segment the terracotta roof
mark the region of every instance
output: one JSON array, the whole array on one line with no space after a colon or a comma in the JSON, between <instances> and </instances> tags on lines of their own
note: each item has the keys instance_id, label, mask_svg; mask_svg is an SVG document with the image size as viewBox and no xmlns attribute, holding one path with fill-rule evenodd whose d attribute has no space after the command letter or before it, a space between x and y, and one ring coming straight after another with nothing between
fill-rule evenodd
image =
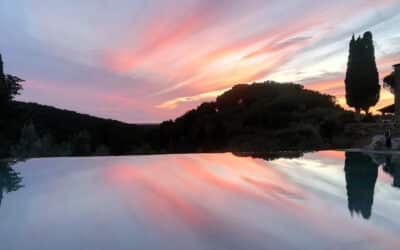
<instances>
[{"instance_id":1,"label":"terracotta roof","mask_svg":"<svg viewBox=\"0 0 400 250\"><path fill-rule=\"evenodd\" d=\"M395 109L395 105L393 104L388 106L387 106L377 110L380 112L383 113L394 113Z\"/></svg>"}]
</instances>

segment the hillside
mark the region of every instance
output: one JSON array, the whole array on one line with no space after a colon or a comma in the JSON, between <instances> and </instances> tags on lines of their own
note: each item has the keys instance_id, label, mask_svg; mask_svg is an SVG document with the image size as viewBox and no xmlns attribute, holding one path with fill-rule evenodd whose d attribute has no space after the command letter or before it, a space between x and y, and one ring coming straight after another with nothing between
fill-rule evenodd
<instances>
[{"instance_id":1,"label":"hillside","mask_svg":"<svg viewBox=\"0 0 400 250\"><path fill-rule=\"evenodd\" d=\"M82 155L105 154L119 155L126 154L144 152L142 151L151 152L149 144L153 140L151 137L152 132L158 128L158 125L141 125L129 124L113 120L99 118L75 112L37 104L33 103L13 102L8 111L4 114L0 120L0 155L3 157L13 156L13 154L22 155L46 156L63 155Z\"/></svg>"},{"instance_id":2,"label":"hillside","mask_svg":"<svg viewBox=\"0 0 400 250\"><path fill-rule=\"evenodd\" d=\"M256 83L249 85L245 84L237 85L217 98L216 101L202 104L196 109L190 111L175 120L162 123L160 129L162 144L167 152L240 151L298 150L305 150L348 146L349 142L343 132L344 124L355 120L352 112L346 111L335 103L334 97L305 89L301 84L266 82L264 83Z\"/></svg>"},{"instance_id":3,"label":"hillside","mask_svg":"<svg viewBox=\"0 0 400 250\"><path fill-rule=\"evenodd\" d=\"M211 102L204 103L173 121L166 121L160 124L148 125L128 124L114 120L104 119L32 103L12 102L9 108L0 121L0 157L23 157L53 156L116 155L160 153L219 152L227 151L240 152L265 152L281 150L311 150L350 147L354 141L352 137L344 134L344 125L354 121L354 113L346 111L335 103L334 97L305 89L301 84L266 82L237 85Z\"/></svg>"}]
</instances>

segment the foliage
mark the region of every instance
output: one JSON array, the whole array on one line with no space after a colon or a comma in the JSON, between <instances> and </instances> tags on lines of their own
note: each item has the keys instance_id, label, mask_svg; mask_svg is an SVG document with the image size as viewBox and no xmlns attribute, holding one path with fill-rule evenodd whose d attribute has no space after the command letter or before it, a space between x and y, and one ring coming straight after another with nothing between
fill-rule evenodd
<instances>
[{"instance_id":1,"label":"foliage","mask_svg":"<svg viewBox=\"0 0 400 250\"><path fill-rule=\"evenodd\" d=\"M15 96L19 95L21 90L22 90L22 86L20 83L24 81L18 77L12 75L8 75L4 74L3 65L1 54L0 55L0 109L5 107L10 101L14 99Z\"/></svg>"},{"instance_id":2,"label":"foliage","mask_svg":"<svg viewBox=\"0 0 400 250\"><path fill-rule=\"evenodd\" d=\"M288 83L284 84L271 82L255 83L251 85L241 84L234 87L217 98L215 102L203 103L196 109L188 112L174 121L168 121L161 124L160 133L162 151L173 152L224 151L228 150L239 151L246 151L304 149L310 149L323 148L332 141L332 137L343 133L343 126L342 122L353 119L353 115L336 105L334 97L305 89L300 85ZM349 119L344 119L347 115Z\"/></svg>"},{"instance_id":3,"label":"foliage","mask_svg":"<svg viewBox=\"0 0 400 250\"><path fill-rule=\"evenodd\" d=\"M386 87L389 88L392 93L394 93L395 87L395 72L392 72L392 73L384 77L383 81L384 81Z\"/></svg>"},{"instance_id":4,"label":"foliage","mask_svg":"<svg viewBox=\"0 0 400 250\"><path fill-rule=\"evenodd\" d=\"M128 154L132 152L132 148L135 148L135 152L142 153L153 152L153 145L157 145L157 125L140 125L128 124L116 121L89 116L70 111L62 110L46 106L30 103L17 102L13 101L8 109L3 115L4 119L0 119L0 158L9 157L20 157L25 158L29 157L62 156L72 155L76 156L93 155L103 155L107 154L118 155Z\"/></svg>"},{"instance_id":5,"label":"foliage","mask_svg":"<svg viewBox=\"0 0 400 250\"><path fill-rule=\"evenodd\" d=\"M112 155L185 152L256 151L283 150L312 150L324 148L334 145L337 138L343 136L344 124L354 121L353 114L336 105L334 97L305 89L301 85L267 82L248 85L238 85L217 98L214 102L203 103L196 109L190 111L173 121L166 121L159 125L134 125L103 119L68 111L31 103L14 102L4 115L5 119L0 122L0 157L15 157L20 158L54 156Z\"/></svg>"},{"instance_id":6,"label":"foliage","mask_svg":"<svg viewBox=\"0 0 400 250\"><path fill-rule=\"evenodd\" d=\"M346 89L346 100L348 105L356 109L358 114L361 109L368 113L370 107L376 105L379 99L379 95L380 89L378 72L375 60L375 55L373 41L371 32L367 32L361 37L356 38L353 36L350 42L349 56L348 61L345 83Z\"/></svg>"},{"instance_id":7,"label":"foliage","mask_svg":"<svg viewBox=\"0 0 400 250\"><path fill-rule=\"evenodd\" d=\"M31 123L24 126L21 131L18 142L11 147L10 153L12 157L22 159L32 157L60 156L66 156L71 155L71 146L67 143L56 144L50 134L46 134L41 137L38 134L34 125Z\"/></svg>"}]
</instances>

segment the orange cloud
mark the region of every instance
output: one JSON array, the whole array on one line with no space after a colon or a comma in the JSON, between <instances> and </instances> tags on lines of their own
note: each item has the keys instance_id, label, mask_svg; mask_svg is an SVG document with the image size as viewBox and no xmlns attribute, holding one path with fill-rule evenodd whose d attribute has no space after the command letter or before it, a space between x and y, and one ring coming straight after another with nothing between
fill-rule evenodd
<instances>
[{"instance_id":1,"label":"orange cloud","mask_svg":"<svg viewBox=\"0 0 400 250\"><path fill-rule=\"evenodd\" d=\"M320 151L316 153L316 154L322 157L330 158L338 160L345 160L345 152L343 151Z\"/></svg>"},{"instance_id":2,"label":"orange cloud","mask_svg":"<svg viewBox=\"0 0 400 250\"><path fill-rule=\"evenodd\" d=\"M210 99L215 98L223 93L229 89L222 89L224 90L219 90L208 92L207 92L192 96L180 97L170 100L159 105L157 105L157 108L166 109L173 109L177 107L180 103L190 102L199 101L209 100Z\"/></svg>"},{"instance_id":3,"label":"orange cloud","mask_svg":"<svg viewBox=\"0 0 400 250\"><path fill-rule=\"evenodd\" d=\"M328 80L330 81L322 82L318 82L305 85L305 88L321 92L326 92L331 89L335 89L339 87L343 87L344 89L344 81L336 80Z\"/></svg>"},{"instance_id":4,"label":"orange cloud","mask_svg":"<svg viewBox=\"0 0 400 250\"><path fill-rule=\"evenodd\" d=\"M298 78L294 71L304 71L304 75L313 75L311 67L299 65L294 67L290 63L304 60L312 64L311 59L322 47L337 43L351 31L344 26L352 24L355 8L360 15L368 15L373 8L386 8L391 1L368 1L368 3L350 2L346 5L339 5L329 2L318 4L311 4L301 12L297 11L286 15L277 15L275 9L268 13L268 4L255 1L250 3L242 4L226 0L217 1L205 0L182 3L179 9L174 6L164 9L162 4L155 10L146 9L141 17L132 22L132 17L120 21L116 35L105 41L98 41L101 46L92 49L101 53L101 62L93 63L97 70L104 70L116 77L124 77L124 83L115 87L115 91L88 91L89 99L96 99L95 109L105 103L103 109L113 110L112 117L118 112L118 119L124 119L122 113L144 113L154 121L173 118L203 101L212 99L235 84L266 80L277 75L287 81ZM344 105L343 79L334 79L322 76L319 82L313 82L305 87L338 96L338 102ZM378 63L389 67L392 61L398 59L398 54L385 58L379 58ZM344 44L336 47L337 51L345 51ZM105 81L110 85L114 84L111 77ZM332 59L335 69L340 62ZM358 30L359 25L355 23L353 29ZM93 61L98 60L98 53ZM290 73L282 77L286 71ZM389 99L383 94L384 100Z\"/></svg>"}]
</instances>

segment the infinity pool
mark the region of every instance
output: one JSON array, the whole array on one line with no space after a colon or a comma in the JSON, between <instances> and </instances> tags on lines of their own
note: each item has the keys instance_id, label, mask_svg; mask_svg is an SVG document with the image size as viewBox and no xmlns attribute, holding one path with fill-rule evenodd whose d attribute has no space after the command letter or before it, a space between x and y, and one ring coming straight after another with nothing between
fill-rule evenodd
<instances>
[{"instance_id":1,"label":"infinity pool","mask_svg":"<svg viewBox=\"0 0 400 250\"><path fill-rule=\"evenodd\" d=\"M0 162L0 250L69 250L73 249L96 250L168 249L172 250L299 249L400 249L400 181L400 155L378 155L333 151L325 151L303 155L299 158L266 160L248 157L240 157L229 153L91 158L60 158L34 159L23 162Z\"/></svg>"}]
</instances>

